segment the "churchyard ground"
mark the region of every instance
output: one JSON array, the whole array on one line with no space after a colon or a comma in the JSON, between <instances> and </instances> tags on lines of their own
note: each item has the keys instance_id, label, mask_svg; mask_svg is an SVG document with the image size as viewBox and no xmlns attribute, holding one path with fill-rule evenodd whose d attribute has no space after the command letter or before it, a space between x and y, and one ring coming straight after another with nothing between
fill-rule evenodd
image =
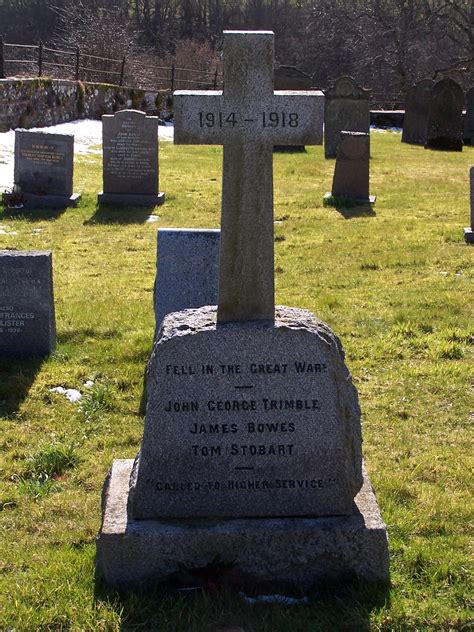
<instances>
[{"instance_id":1,"label":"churchyard ground","mask_svg":"<svg viewBox=\"0 0 474 632\"><path fill-rule=\"evenodd\" d=\"M468 545L472 515L472 395L468 378L472 377L473 249L463 241L463 227L469 224L469 167L474 163L474 149L468 147L461 153L434 152L400 143L399 133L372 133L371 194L378 195L375 207L323 208L323 195L331 186L334 161L324 161L322 147L309 147L306 154L276 154L274 160L275 203L276 303L309 308L340 336L361 402L365 460L389 532L391 560L391 588L359 585L314 591L308 604L246 604L242 596L220 588L217 574L212 572L203 590L176 594L162 591L121 596L94 580L95 537L100 527L100 492L105 475L114 458L133 458L141 441L144 420L139 410L145 364L150 353L154 327L153 302L157 227L219 227L222 149L214 147L160 145L160 189L166 192L166 203L154 211L159 221L146 221L150 211L96 210L96 193L102 189L100 156L81 156L76 161L74 190L84 193L78 208L59 211L0 212L0 248L52 249L58 337L58 347L48 360L0 364L0 420L2 426L0 484L0 630L129 630L212 631L241 628L247 632L341 630L468 630L474 619ZM79 389L83 399L74 403L49 389L58 386Z\"/></svg>"}]
</instances>

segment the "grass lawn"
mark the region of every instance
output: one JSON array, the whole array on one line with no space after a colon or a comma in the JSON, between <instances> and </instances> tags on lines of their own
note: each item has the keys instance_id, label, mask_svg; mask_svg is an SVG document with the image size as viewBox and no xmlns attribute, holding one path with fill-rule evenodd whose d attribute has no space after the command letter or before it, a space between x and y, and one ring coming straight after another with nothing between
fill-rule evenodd
<instances>
[{"instance_id":1,"label":"grass lawn","mask_svg":"<svg viewBox=\"0 0 474 632\"><path fill-rule=\"evenodd\" d=\"M247 605L238 594L224 591L185 596L161 592L119 595L94 581L95 538L100 524L100 496L103 479L114 458L134 458L141 439L144 422L139 410L144 368L151 349L154 324L152 301L158 227L219 227L222 153L218 147L189 147L160 144L160 179L167 203L155 210L161 220L146 224L147 212L96 210L96 193L102 188L100 157L84 156L76 161L74 190L84 193L79 208L57 213L39 211L14 215L0 209L0 226L14 234L0 235L0 248L52 249L58 338L57 350L46 361L0 363L0 630L111 630L214 631L241 628L247 632L302 632L322 630L469 630L473 625L471 562L468 549L472 516L472 422L473 264L474 249L463 241L463 227L469 223L469 168L474 162L474 147L459 153L433 152L400 143L400 134L376 133L372 135L371 192L378 196L373 212L357 207L345 210L323 207L323 194L331 188L334 161L324 161L322 146L309 148L306 154L276 154L274 160L277 303L311 309L340 336L361 401L365 459L390 536L391 586L387 589L360 585L312 594L308 605ZM57 385L87 392L79 404L49 390ZM88 379L96 384L91 390L83 388Z\"/></svg>"}]
</instances>

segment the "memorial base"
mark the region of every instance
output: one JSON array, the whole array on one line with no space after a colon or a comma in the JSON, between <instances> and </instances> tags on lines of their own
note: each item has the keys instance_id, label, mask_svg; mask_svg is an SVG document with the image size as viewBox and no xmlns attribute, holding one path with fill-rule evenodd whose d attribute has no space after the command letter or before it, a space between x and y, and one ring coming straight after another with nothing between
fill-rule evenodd
<instances>
[{"instance_id":1,"label":"memorial base","mask_svg":"<svg viewBox=\"0 0 474 632\"><path fill-rule=\"evenodd\" d=\"M349 200L353 201L356 205L364 205L375 204L376 200L376 196L371 195L367 198L353 198L349 195L334 195L330 192L326 192L323 197L323 201L330 200L333 202L328 205L338 206L338 200L340 200L342 206L344 201Z\"/></svg>"},{"instance_id":2,"label":"memorial base","mask_svg":"<svg viewBox=\"0 0 474 632\"><path fill-rule=\"evenodd\" d=\"M23 203L23 208L28 209L60 209L70 207L76 207L81 198L81 194L76 193L70 196L60 195L39 195L28 193L22 193Z\"/></svg>"},{"instance_id":3,"label":"memorial base","mask_svg":"<svg viewBox=\"0 0 474 632\"><path fill-rule=\"evenodd\" d=\"M363 487L355 498L354 511L351 516L315 518L279 518L215 520L134 520L127 515L127 507L132 460L115 460L104 484L102 509L103 521L96 543L97 549L96 561L97 573L110 585L120 589L132 589L140 586L173 581L180 577L199 578L199 570L207 567L206 572L218 560L220 564L219 582L240 587L275 587L306 591L319 584L346 582L356 579L373 582L387 582L389 578L389 559L386 527L382 520L375 496L365 470Z\"/></svg>"},{"instance_id":4,"label":"memorial base","mask_svg":"<svg viewBox=\"0 0 474 632\"><path fill-rule=\"evenodd\" d=\"M467 243L474 243L474 232L472 228L468 227L466 228L464 228L464 238Z\"/></svg>"},{"instance_id":5,"label":"memorial base","mask_svg":"<svg viewBox=\"0 0 474 632\"><path fill-rule=\"evenodd\" d=\"M165 194L159 191L158 195L136 194L107 193L102 192L98 194L98 205L103 206L107 205L110 206L117 205L121 206L140 207L154 207L163 204L165 200Z\"/></svg>"}]
</instances>

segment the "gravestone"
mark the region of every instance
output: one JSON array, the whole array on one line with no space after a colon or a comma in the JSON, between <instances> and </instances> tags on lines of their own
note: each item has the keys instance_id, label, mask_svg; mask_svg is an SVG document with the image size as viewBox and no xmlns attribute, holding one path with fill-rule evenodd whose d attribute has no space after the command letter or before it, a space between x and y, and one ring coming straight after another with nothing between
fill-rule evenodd
<instances>
[{"instance_id":1,"label":"gravestone","mask_svg":"<svg viewBox=\"0 0 474 632\"><path fill-rule=\"evenodd\" d=\"M161 205L164 201L164 193L159 193L158 140L158 117L146 116L144 112L133 110L122 110L113 115L102 115L103 145L103 191L98 196L98 203L106 205L149 206Z\"/></svg>"},{"instance_id":2,"label":"gravestone","mask_svg":"<svg viewBox=\"0 0 474 632\"><path fill-rule=\"evenodd\" d=\"M464 120L464 133L463 135L465 143L471 146L474 146L474 86L466 93L466 112Z\"/></svg>"},{"instance_id":3,"label":"gravestone","mask_svg":"<svg viewBox=\"0 0 474 632\"><path fill-rule=\"evenodd\" d=\"M312 79L310 76L294 67L290 66L280 66L274 70L274 86L275 90L304 90L310 90L312 87ZM274 145L274 151L277 152L293 153L300 152L305 152L305 145Z\"/></svg>"},{"instance_id":4,"label":"gravestone","mask_svg":"<svg viewBox=\"0 0 474 632\"><path fill-rule=\"evenodd\" d=\"M470 167L470 227L464 228L464 235L466 243L474 243L474 167Z\"/></svg>"},{"instance_id":5,"label":"gravestone","mask_svg":"<svg viewBox=\"0 0 474 632\"><path fill-rule=\"evenodd\" d=\"M0 250L0 357L24 358L32 356L46 356L54 349L56 340L52 271L52 256L50 251L24 251Z\"/></svg>"},{"instance_id":6,"label":"gravestone","mask_svg":"<svg viewBox=\"0 0 474 632\"><path fill-rule=\"evenodd\" d=\"M369 134L370 130L370 90L358 86L354 79L348 76L341 76L328 89L324 91L325 97L324 126L324 142L325 158L336 158L341 131L351 131Z\"/></svg>"},{"instance_id":7,"label":"gravestone","mask_svg":"<svg viewBox=\"0 0 474 632\"><path fill-rule=\"evenodd\" d=\"M21 194L24 208L64 208L68 206L76 206L81 195L73 193L74 135L54 134L21 130L15 130L14 172L14 186L15 192Z\"/></svg>"},{"instance_id":8,"label":"gravestone","mask_svg":"<svg viewBox=\"0 0 474 632\"><path fill-rule=\"evenodd\" d=\"M224 144L224 157L218 304L166 315L148 366L148 402L142 446L136 461L115 460L104 487L102 528L97 542L97 571L113 586L130 587L146 581L165 581L182 569L208 568L219 559L225 569L219 580L256 585L273 583L306 589L318 582L359 577L369 580L388 580L388 554L386 532L370 484L362 466L359 404L340 343L331 330L307 310L274 306L272 146L277 142L321 143L322 95L317 92L278 93L273 91L273 32L224 32L224 92L175 92L175 143Z\"/></svg>"},{"instance_id":9,"label":"gravestone","mask_svg":"<svg viewBox=\"0 0 474 632\"><path fill-rule=\"evenodd\" d=\"M462 151L463 146L462 133L463 128L462 115L464 104L464 94L462 89L456 82L449 78L437 82L432 88L428 120L426 148L454 151Z\"/></svg>"},{"instance_id":10,"label":"gravestone","mask_svg":"<svg viewBox=\"0 0 474 632\"><path fill-rule=\"evenodd\" d=\"M312 77L295 67L283 65L275 69L274 74L274 86L275 90L310 90L312 87Z\"/></svg>"},{"instance_id":11,"label":"gravestone","mask_svg":"<svg viewBox=\"0 0 474 632\"><path fill-rule=\"evenodd\" d=\"M341 139L339 143L331 193L325 193L324 199L333 199L337 205L337 200L351 199L357 204L375 204L376 197L369 195L369 170L370 148L369 134L343 131L340 135Z\"/></svg>"},{"instance_id":12,"label":"gravestone","mask_svg":"<svg viewBox=\"0 0 474 632\"><path fill-rule=\"evenodd\" d=\"M428 116L429 111L431 92L435 82L429 79L425 79L420 81L411 87L408 92L403 125L402 142L410 144L425 145L426 141Z\"/></svg>"},{"instance_id":13,"label":"gravestone","mask_svg":"<svg viewBox=\"0 0 474 632\"><path fill-rule=\"evenodd\" d=\"M154 290L155 328L155 337L157 336L164 316L168 313L190 308L216 304L217 300L219 247L220 231L211 229L159 229L157 236L157 272Z\"/></svg>"}]
</instances>

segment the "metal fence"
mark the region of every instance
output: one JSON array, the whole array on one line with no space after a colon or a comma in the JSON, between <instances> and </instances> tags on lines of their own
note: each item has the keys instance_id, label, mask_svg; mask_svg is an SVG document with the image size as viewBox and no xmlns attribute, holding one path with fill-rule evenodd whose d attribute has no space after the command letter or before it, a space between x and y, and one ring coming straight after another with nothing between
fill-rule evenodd
<instances>
[{"instance_id":1,"label":"metal fence","mask_svg":"<svg viewBox=\"0 0 474 632\"><path fill-rule=\"evenodd\" d=\"M41 41L36 45L13 44L4 42L0 36L0 79L17 74L41 77L45 76L66 79L89 81L97 81L123 86L127 64L127 58L115 59L92 55L77 48L73 50L64 50L48 47ZM222 84L222 77L217 67L213 72L184 68L180 68L172 64L168 66L153 66L152 76L143 80L140 85L132 85L128 86L153 90L194 88L215 89Z\"/></svg>"}]
</instances>

